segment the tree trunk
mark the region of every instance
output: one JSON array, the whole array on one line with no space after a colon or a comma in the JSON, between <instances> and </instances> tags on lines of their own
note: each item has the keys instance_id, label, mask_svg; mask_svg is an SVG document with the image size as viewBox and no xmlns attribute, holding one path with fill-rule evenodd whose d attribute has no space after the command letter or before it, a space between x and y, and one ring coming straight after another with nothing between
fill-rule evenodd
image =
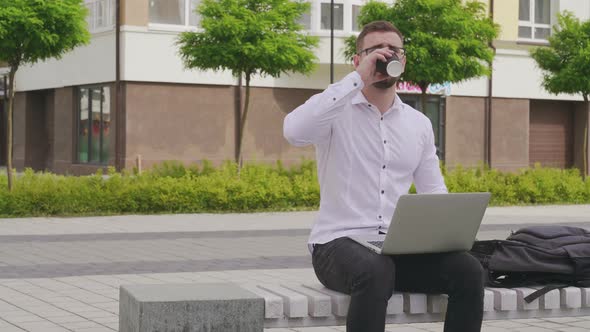
<instances>
[{"instance_id":1,"label":"tree trunk","mask_svg":"<svg viewBox=\"0 0 590 332\"><path fill-rule=\"evenodd\" d=\"M15 86L15 74L18 68L14 66L10 68L9 77L9 91L8 102L7 125L7 169L8 189L10 193L12 190L13 184L12 167L13 169L12 160L13 131L13 110L14 106Z\"/></svg>"},{"instance_id":2,"label":"tree trunk","mask_svg":"<svg viewBox=\"0 0 590 332\"><path fill-rule=\"evenodd\" d=\"M250 92L250 85L251 73L245 73L245 83L246 81L245 93L244 110L241 116L241 120L238 139L238 157L237 159L240 170L241 169L243 161L242 151L243 139L246 121L249 108Z\"/></svg>"},{"instance_id":3,"label":"tree trunk","mask_svg":"<svg viewBox=\"0 0 590 332\"><path fill-rule=\"evenodd\" d=\"M588 175L588 123L590 119L587 118L590 116L589 112L590 106L589 102L588 95L584 94L583 96L585 104L586 104L586 120L584 126L583 152L583 159L584 163L583 170L583 176L585 180Z\"/></svg>"},{"instance_id":4,"label":"tree trunk","mask_svg":"<svg viewBox=\"0 0 590 332\"><path fill-rule=\"evenodd\" d=\"M241 119L242 111L243 107L242 98L243 95L242 90L243 87L242 82L242 76L241 73L238 79L238 84L235 95L236 104L235 107L235 115L234 119L235 133L234 145L235 143L234 159L237 165L239 163L240 145L239 141L241 134L240 135Z\"/></svg>"},{"instance_id":5,"label":"tree trunk","mask_svg":"<svg viewBox=\"0 0 590 332\"><path fill-rule=\"evenodd\" d=\"M427 88L429 84L425 82L419 82L418 84L421 90L421 104L420 111L424 114L426 114L427 96Z\"/></svg>"}]
</instances>

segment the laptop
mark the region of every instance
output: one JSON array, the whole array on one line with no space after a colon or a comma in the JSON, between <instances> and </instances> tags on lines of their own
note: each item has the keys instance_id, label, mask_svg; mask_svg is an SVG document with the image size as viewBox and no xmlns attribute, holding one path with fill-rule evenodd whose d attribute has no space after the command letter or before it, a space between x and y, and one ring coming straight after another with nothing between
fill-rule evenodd
<instances>
[{"instance_id":1,"label":"laptop","mask_svg":"<svg viewBox=\"0 0 590 332\"><path fill-rule=\"evenodd\" d=\"M480 193L421 194L403 195L399 199L386 235L368 235L348 236L352 239L380 254L391 255L433 253L470 250L474 242L491 195L487 193Z\"/></svg>"}]
</instances>

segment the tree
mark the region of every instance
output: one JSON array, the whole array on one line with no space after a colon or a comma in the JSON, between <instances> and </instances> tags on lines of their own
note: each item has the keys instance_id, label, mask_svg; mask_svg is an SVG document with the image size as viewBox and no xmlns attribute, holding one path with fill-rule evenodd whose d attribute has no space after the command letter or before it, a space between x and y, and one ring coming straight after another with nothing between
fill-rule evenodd
<instances>
[{"instance_id":1,"label":"tree","mask_svg":"<svg viewBox=\"0 0 590 332\"><path fill-rule=\"evenodd\" d=\"M15 91L15 75L20 66L27 64L31 64L51 58L59 58L79 45L88 44L90 37L85 19L88 11L82 0L0 0L0 62L7 63L10 69L9 74L9 86L7 124L7 164L8 190L12 191L12 139L13 126L12 122Z\"/></svg>"},{"instance_id":2,"label":"tree","mask_svg":"<svg viewBox=\"0 0 590 332\"><path fill-rule=\"evenodd\" d=\"M204 0L196 12L201 15L203 32L183 32L177 42L180 55L186 67L207 70L230 70L233 76L239 79L245 78L245 99L242 112L241 105L238 118L239 124L236 129L237 141L235 160L240 164L242 157L242 140L249 107L251 78L255 75L278 77L283 73L294 72L307 74L312 71L315 58L312 48L317 46L318 39L302 33L302 27L297 21L310 7L309 3L286 0Z\"/></svg>"},{"instance_id":3,"label":"tree","mask_svg":"<svg viewBox=\"0 0 590 332\"><path fill-rule=\"evenodd\" d=\"M531 51L531 55L543 73L543 87L551 93L556 94L562 93L575 94L581 94L587 107L590 94L590 21L582 22L569 12L558 13L558 22L553 29L554 33L548 38L549 46L536 48ZM585 178L588 174L588 157L587 152L588 130L588 118L585 122L583 151L584 167L583 173Z\"/></svg>"},{"instance_id":4,"label":"tree","mask_svg":"<svg viewBox=\"0 0 590 332\"><path fill-rule=\"evenodd\" d=\"M427 87L432 84L454 83L489 74L489 66L493 59L494 54L490 45L498 33L498 26L487 16L484 4L478 1L469 1L465 3L461 0L398 0L391 5L371 0L362 9L358 19L360 27L372 21L383 20L391 22L403 33L408 62L402 80L411 82L419 86L422 92L422 112L425 112ZM357 38L353 36L346 40L345 56L350 59L357 52L355 44Z\"/></svg>"}]
</instances>

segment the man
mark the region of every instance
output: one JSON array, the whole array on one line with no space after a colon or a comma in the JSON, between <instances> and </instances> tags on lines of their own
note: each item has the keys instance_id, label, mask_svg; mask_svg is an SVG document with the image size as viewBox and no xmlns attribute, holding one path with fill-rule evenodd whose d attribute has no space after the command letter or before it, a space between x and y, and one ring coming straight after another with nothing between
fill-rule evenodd
<instances>
[{"instance_id":1,"label":"man","mask_svg":"<svg viewBox=\"0 0 590 332\"><path fill-rule=\"evenodd\" d=\"M385 233L400 195L407 193L413 181L419 193L446 193L447 189L440 171L431 123L427 117L402 102L396 94L395 84L400 77L390 77L376 71L376 63L396 55L405 69L406 62L402 33L389 22L379 21L366 25L357 38L357 53L354 57L354 71L319 94L315 95L288 115L284 122L284 135L291 144L298 146L315 144L321 195L319 215L313 227L309 240L314 270L319 280L328 288L352 295L347 320L347 332L363 332L384 331L387 302L393 291L449 294L449 298L444 331L480 331L483 312L483 273L479 262L465 252L391 256L377 254L348 238L351 234L370 234Z\"/></svg>"}]
</instances>

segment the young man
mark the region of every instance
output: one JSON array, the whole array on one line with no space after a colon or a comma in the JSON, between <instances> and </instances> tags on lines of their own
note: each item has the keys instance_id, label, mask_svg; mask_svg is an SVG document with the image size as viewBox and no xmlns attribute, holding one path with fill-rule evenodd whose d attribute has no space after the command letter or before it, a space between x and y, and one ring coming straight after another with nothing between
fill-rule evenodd
<instances>
[{"instance_id":1,"label":"young man","mask_svg":"<svg viewBox=\"0 0 590 332\"><path fill-rule=\"evenodd\" d=\"M291 144L298 146L315 144L321 193L320 210L309 239L314 269L319 280L328 288L352 295L347 320L347 332L363 332L384 331L387 302L394 290L401 292L441 293L449 295L444 331L480 331L483 312L483 272L479 262L466 252L389 256L377 254L346 237L353 234L374 234L386 232L400 194L406 194L413 181L419 193L446 193L447 189L440 171L431 123L427 117L402 102L396 94L395 84L400 77L390 77L376 71L376 63L396 55L405 69L406 62L402 33L389 22L377 21L365 26L357 38L357 53L354 58L355 71L310 99L287 116L284 122L284 135Z\"/></svg>"}]
</instances>

